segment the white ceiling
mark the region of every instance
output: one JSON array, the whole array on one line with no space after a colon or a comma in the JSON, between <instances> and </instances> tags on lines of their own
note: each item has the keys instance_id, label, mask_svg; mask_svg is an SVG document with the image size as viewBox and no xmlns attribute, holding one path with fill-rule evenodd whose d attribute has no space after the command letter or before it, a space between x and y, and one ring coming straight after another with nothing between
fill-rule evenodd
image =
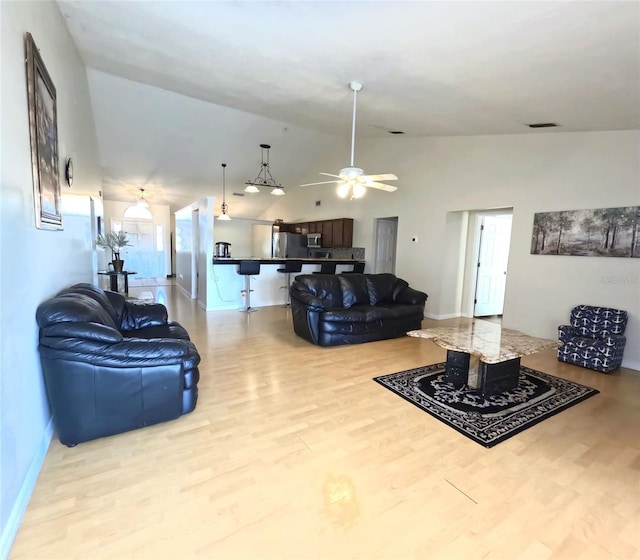
<instances>
[{"instance_id":1,"label":"white ceiling","mask_svg":"<svg viewBox=\"0 0 640 560\"><path fill-rule=\"evenodd\" d=\"M282 183L319 180L316 171L335 172L348 163L352 99L347 83L355 78L366 85L358 100L358 138L376 137L395 138L387 133L398 129L410 137L452 135L532 133L525 123L556 122L562 126L553 132L640 128L640 11L637 2L454 2L343 2L229 2L223 1L81 2L57 0L86 66L102 71L89 73L105 180L105 197L116 199L146 182L158 192L157 202L170 203L174 209L191 201L213 183L219 191L221 158L233 159L228 168L235 191L259 172L260 142L272 143L271 160L274 177ZM241 213L256 216L269 201L265 196ZM158 91L113 78L110 74L182 95L152 93ZM151 103L147 95L157 96L162 102ZM368 172L394 172L390 168Z\"/></svg>"}]
</instances>

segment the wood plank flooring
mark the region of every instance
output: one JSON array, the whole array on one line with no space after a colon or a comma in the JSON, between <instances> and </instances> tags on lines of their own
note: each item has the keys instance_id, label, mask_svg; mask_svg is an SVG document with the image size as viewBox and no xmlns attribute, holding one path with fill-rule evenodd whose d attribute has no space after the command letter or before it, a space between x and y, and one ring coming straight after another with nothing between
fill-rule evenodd
<instances>
[{"instance_id":1,"label":"wood plank flooring","mask_svg":"<svg viewBox=\"0 0 640 560\"><path fill-rule=\"evenodd\" d=\"M553 349L523 358L522 364L597 388L601 393L489 449L481 447L372 381L372 377L445 360L445 351L428 340L407 337L367 344L330 348L316 347L293 335L289 310L279 307L263 308L249 315L234 311L204 312L169 285L149 288L169 309L171 318L185 325L202 355L199 403L194 412L171 422L67 448L54 438L9 558L14 559L282 559L632 559L640 558L640 373L625 369L610 376L558 362ZM424 326L456 322L424 320Z\"/></svg>"}]
</instances>

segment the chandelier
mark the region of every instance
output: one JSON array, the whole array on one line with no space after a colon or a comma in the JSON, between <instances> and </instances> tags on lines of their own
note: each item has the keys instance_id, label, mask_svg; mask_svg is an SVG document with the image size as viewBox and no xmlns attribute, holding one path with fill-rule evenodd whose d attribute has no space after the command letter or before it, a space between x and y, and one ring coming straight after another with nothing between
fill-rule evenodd
<instances>
[{"instance_id":1,"label":"chandelier","mask_svg":"<svg viewBox=\"0 0 640 560\"><path fill-rule=\"evenodd\" d=\"M123 215L125 218L140 219L152 219L153 217L151 211L150 211L148 202L144 198L144 189L140 187L140 197L135 204L130 206L125 210Z\"/></svg>"},{"instance_id":2,"label":"chandelier","mask_svg":"<svg viewBox=\"0 0 640 560\"><path fill-rule=\"evenodd\" d=\"M226 163L222 163L223 183L223 193L221 209L221 214L217 218L218 220L227 221L232 220L228 214L228 206L226 203L226 188L225 173L225 169L227 165Z\"/></svg>"},{"instance_id":3,"label":"chandelier","mask_svg":"<svg viewBox=\"0 0 640 560\"><path fill-rule=\"evenodd\" d=\"M285 192L281 184L275 181L272 176L269 167L269 150L271 146L267 144L260 144L262 151L262 161L260 170L256 178L245 183L247 185L244 190L246 193L256 193L260 192L259 187L268 187L272 189L271 194L277 196L281 196L285 194ZM265 156L265 150L266 152L266 159Z\"/></svg>"}]
</instances>

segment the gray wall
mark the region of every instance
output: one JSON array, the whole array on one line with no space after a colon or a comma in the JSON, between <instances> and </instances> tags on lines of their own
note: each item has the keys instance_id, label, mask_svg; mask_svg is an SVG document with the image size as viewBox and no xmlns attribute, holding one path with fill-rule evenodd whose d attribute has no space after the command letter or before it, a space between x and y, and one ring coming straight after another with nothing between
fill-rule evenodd
<instances>
[{"instance_id":1,"label":"gray wall","mask_svg":"<svg viewBox=\"0 0 640 560\"><path fill-rule=\"evenodd\" d=\"M34 315L38 304L64 287L76 282L93 280L94 256L89 196L71 196L69 192L97 196L101 185L97 145L85 69L65 26L56 4L52 2L0 2L1 26L0 96L1 100L0 233L1 252L0 321L2 351L0 359L0 417L1 439L0 472L1 493L0 506L0 558L7 554L36 479L51 436L50 414L37 351L38 333ZM24 34L31 33L57 90L59 152L62 163L71 156L75 164L75 180L72 192L62 184L64 231L36 230L35 225L25 71Z\"/></svg>"}]
</instances>

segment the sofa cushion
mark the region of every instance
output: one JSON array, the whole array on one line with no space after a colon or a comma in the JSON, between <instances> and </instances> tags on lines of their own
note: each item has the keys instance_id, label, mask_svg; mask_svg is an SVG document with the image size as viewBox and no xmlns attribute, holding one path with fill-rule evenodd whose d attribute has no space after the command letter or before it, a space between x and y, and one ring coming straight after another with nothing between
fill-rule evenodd
<instances>
[{"instance_id":1,"label":"sofa cushion","mask_svg":"<svg viewBox=\"0 0 640 560\"><path fill-rule=\"evenodd\" d=\"M79 293L67 293L45 301L37 308L36 319L39 327L43 329L51 325L63 322L92 323L102 324L115 329L117 328L110 315L99 303L89 296Z\"/></svg>"},{"instance_id":2,"label":"sofa cushion","mask_svg":"<svg viewBox=\"0 0 640 560\"><path fill-rule=\"evenodd\" d=\"M346 310L357 304L370 304L368 290L364 274L348 274L346 275L338 275L339 280L342 293L342 305Z\"/></svg>"},{"instance_id":3,"label":"sofa cushion","mask_svg":"<svg viewBox=\"0 0 640 560\"><path fill-rule=\"evenodd\" d=\"M376 274L366 275L366 282L370 305L376 305L384 303L392 303L394 300L394 288L398 279L392 274L385 273L383 274Z\"/></svg>"},{"instance_id":4,"label":"sofa cushion","mask_svg":"<svg viewBox=\"0 0 640 560\"><path fill-rule=\"evenodd\" d=\"M324 322L342 322L346 323L365 322L377 323L376 322L409 317L422 314L422 310L419 306L409 305L390 304L386 305L371 306L369 305L355 305L348 309L332 309L320 314L320 320ZM379 324L377 328L381 328Z\"/></svg>"},{"instance_id":5,"label":"sofa cushion","mask_svg":"<svg viewBox=\"0 0 640 560\"><path fill-rule=\"evenodd\" d=\"M65 289L58 293L58 296L66 295L81 294L94 300L109 314L114 325L118 325L120 321L115 309L109 300L105 292L99 288L87 283L81 283Z\"/></svg>"},{"instance_id":6,"label":"sofa cushion","mask_svg":"<svg viewBox=\"0 0 640 560\"><path fill-rule=\"evenodd\" d=\"M337 275L298 275L295 279L304 285L309 293L314 297L322 300L323 306L327 308L331 308L335 307L339 308L343 308L343 298L339 280Z\"/></svg>"},{"instance_id":7,"label":"sofa cushion","mask_svg":"<svg viewBox=\"0 0 640 560\"><path fill-rule=\"evenodd\" d=\"M156 338L168 338L189 340L189 336L185 328L178 323L174 322L168 322L167 324L150 326L138 329L134 329L123 332L126 337L151 339Z\"/></svg>"}]
</instances>

